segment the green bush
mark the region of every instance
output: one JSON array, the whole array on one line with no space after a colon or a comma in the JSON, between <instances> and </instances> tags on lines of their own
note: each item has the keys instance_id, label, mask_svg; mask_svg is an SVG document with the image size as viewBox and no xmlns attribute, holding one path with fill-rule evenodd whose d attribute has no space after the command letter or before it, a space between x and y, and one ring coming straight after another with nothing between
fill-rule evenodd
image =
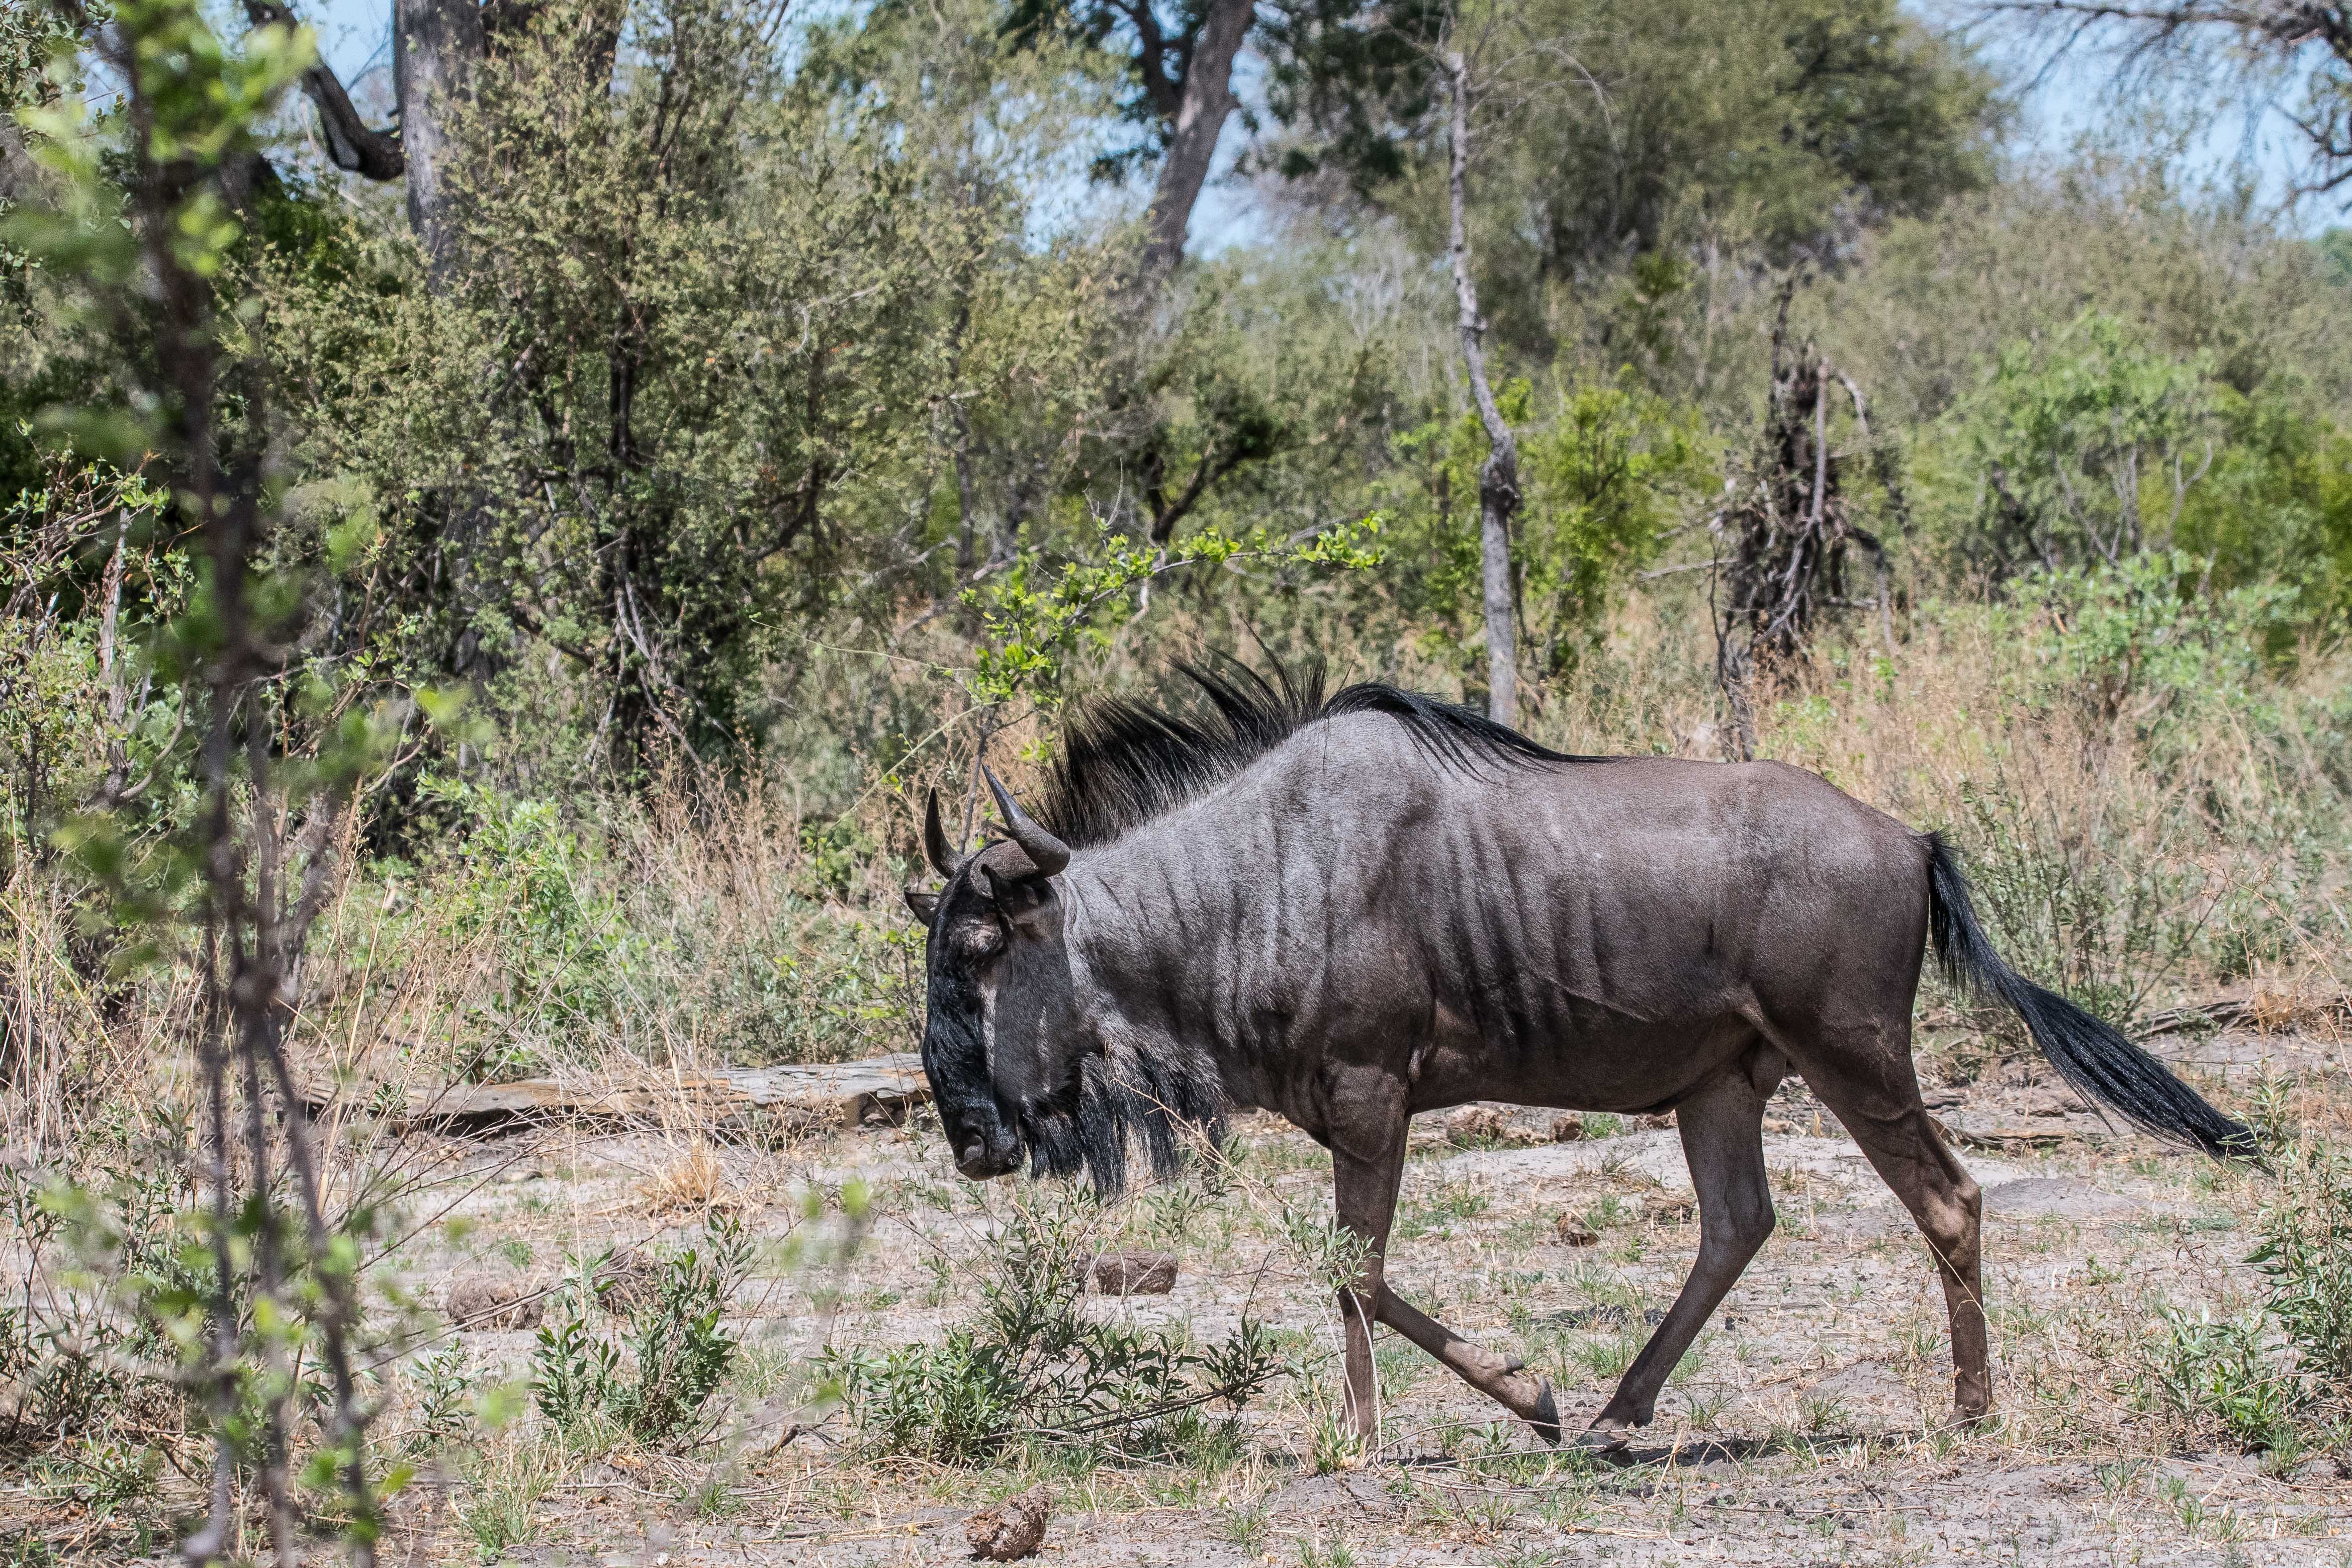
<instances>
[{"instance_id":1,"label":"green bush","mask_svg":"<svg viewBox=\"0 0 2352 1568\"><path fill-rule=\"evenodd\" d=\"M577 1271L557 1295L550 1321L540 1329L533 1356L532 1388L541 1414L567 1432L582 1429L599 1417L609 1419L642 1444L669 1446L702 1434L704 1412L734 1365L740 1343L719 1326L737 1286L749 1271L753 1247L737 1221L722 1216L709 1227L701 1247L671 1250L660 1258L657 1286L625 1309L626 1332L617 1340L595 1328L591 1313L614 1306L618 1285L608 1249Z\"/></svg>"},{"instance_id":2,"label":"green bush","mask_svg":"<svg viewBox=\"0 0 2352 1568\"><path fill-rule=\"evenodd\" d=\"M2257 1218L2261 1242L2248 1259L2265 1281L2263 1310L2276 1325L2292 1353L2305 1405L2337 1414L2352 1412L2352 1152L2315 1137L2304 1137L2279 1151L2273 1186Z\"/></svg>"},{"instance_id":3,"label":"green bush","mask_svg":"<svg viewBox=\"0 0 2352 1568\"><path fill-rule=\"evenodd\" d=\"M2204 1312L2193 1317L2173 1307L2160 1312L2158 1335L2149 1359L2160 1403L2200 1424L2215 1426L2249 1450L2273 1448L2287 1431L2297 1403L2292 1376L2277 1354L2274 1336L2260 1311L2217 1322Z\"/></svg>"},{"instance_id":4,"label":"green bush","mask_svg":"<svg viewBox=\"0 0 2352 1568\"><path fill-rule=\"evenodd\" d=\"M1179 1331L1141 1328L1120 1316L1089 1312L1084 1292L1097 1251L1087 1240L1092 1216L1082 1198L1053 1196L1016 1207L986 1250L975 1312L936 1343L838 1357L836 1371L856 1421L873 1449L955 1464L983 1463L1024 1439L1138 1456L1192 1450L1203 1440L1205 1411L1218 1404L1236 1414L1276 1373L1279 1359L1261 1325L1246 1314L1230 1340L1198 1347Z\"/></svg>"},{"instance_id":5,"label":"green bush","mask_svg":"<svg viewBox=\"0 0 2352 1568\"><path fill-rule=\"evenodd\" d=\"M2249 1449L2294 1450L2312 1433L2342 1430L2352 1413L2352 1153L2315 1135L2274 1143L2270 1186L2257 1219L2260 1242L2247 1259L2263 1282L2258 1306L2226 1321L2167 1308L2148 1357L2158 1402L2202 1427L2214 1427Z\"/></svg>"}]
</instances>

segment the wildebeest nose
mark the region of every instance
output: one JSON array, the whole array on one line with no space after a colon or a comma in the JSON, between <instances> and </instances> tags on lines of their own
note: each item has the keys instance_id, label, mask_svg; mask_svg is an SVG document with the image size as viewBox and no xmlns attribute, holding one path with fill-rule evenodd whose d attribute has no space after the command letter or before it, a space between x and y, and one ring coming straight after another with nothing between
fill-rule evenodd
<instances>
[{"instance_id":1,"label":"wildebeest nose","mask_svg":"<svg viewBox=\"0 0 2352 1568\"><path fill-rule=\"evenodd\" d=\"M982 1140L975 1138L967 1144L960 1153L959 1165L969 1172L982 1166L985 1160L985 1148Z\"/></svg>"}]
</instances>

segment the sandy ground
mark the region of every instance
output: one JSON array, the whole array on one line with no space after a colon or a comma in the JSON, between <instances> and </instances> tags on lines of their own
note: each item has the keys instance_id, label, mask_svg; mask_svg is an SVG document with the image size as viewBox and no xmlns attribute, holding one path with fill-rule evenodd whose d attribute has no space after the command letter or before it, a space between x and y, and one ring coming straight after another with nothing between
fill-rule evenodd
<instances>
[{"instance_id":1,"label":"sandy ground","mask_svg":"<svg viewBox=\"0 0 2352 1568\"><path fill-rule=\"evenodd\" d=\"M1986 1196L1985 1255L2000 1416L1969 1433L1944 1427L1951 1389L1942 1301L1921 1242L1853 1144L1799 1085L1777 1098L1766 1138L1781 1225L1673 1380L1643 1441L1609 1461L1556 1453L1410 1344L1381 1334L1384 1448L1336 1468L1315 1458L1339 1384L1334 1304L1283 1225L1328 1214L1328 1159L1299 1133L1261 1115L1239 1122L1246 1153L1234 1181L1145 1189L1097 1221L1103 1241L1179 1252L1176 1289L1094 1306L1223 1336L1245 1313L1289 1332L1300 1369L1242 1416L1242 1442L1214 1464L970 1470L872 1458L840 1412L780 1447L770 1426L731 1457L565 1451L525 1421L463 1442L399 1500L387 1563L805 1563L841 1568L968 1561L964 1520L1031 1483L1045 1483L1052 1516L1037 1563L1066 1568L1591 1563L2352 1563L2352 1484L2330 1458L2237 1454L2149 1403L2143 1349L2162 1304L2242 1311L2258 1184L2100 1123L2035 1066L2000 1062L1963 1089L1930 1086ZM814 1346L884 1347L932 1339L964 1311L1006 1205L1043 1199L1039 1188L962 1184L924 1115L907 1126L830 1134L781 1147L701 1144L691 1127L551 1131L444 1147L467 1177L435 1189L440 1216L402 1258L410 1287L431 1303L480 1273L545 1284L597 1249L694 1238L703 1215L674 1206L680 1190L726 1205L767 1248L730 1320L767 1382L739 1396L735 1412L776 1415ZM1590 1417L1678 1286L1699 1240L1676 1132L1659 1125L1550 1144L1551 1112L1511 1112L1506 1141L1459 1148L1438 1118L1417 1126L1389 1277L1417 1306L1551 1375L1570 1418ZM2299 1034L2224 1034L2163 1044L2196 1079L2290 1082L2310 1103L2339 1093L2339 1046ZM780 1241L838 1234L801 1207L845 1182L873 1193L871 1229L845 1267L792 1266ZM537 1477L513 1545L487 1550L473 1522L487 1487ZM523 1371L535 1338L514 1328L456 1335L482 1384Z\"/></svg>"},{"instance_id":2,"label":"sandy ground","mask_svg":"<svg viewBox=\"0 0 2352 1568\"><path fill-rule=\"evenodd\" d=\"M1102 1225L1181 1256L1172 1293L1097 1305L1217 1336L1246 1312L1294 1332L1307 1372L1252 1407L1237 1457L1217 1466L1117 1465L1085 1474L957 1470L866 1456L838 1413L814 1432L714 1469L709 1458L618 1453L572 1461L533 1507L522 1542L486 1553L467 1524L468 1455L404 1501L389 1562L910 1564L967 1560L962 1523L972 1511L1042 1478L1054 1509L1040 1562L1058 1568L1608 1563L2352 1563L2352 1486L2325 1457L2289 1463L2221 1449L2147 1403L2142 1346L2163 1302L2234 1310L2245 1301L2254 1182L2105 1126L2037 1069L2011 1061L1963 1089L1930 1093L1987 1194L1987 1272L2000 1417L1987 1428L1951 1432L1944 1311L1922 1244L1855 1147L1799 1087L1775 1102L1767 1143L1781 1226L1675 1378L1639 1447L1605 1463L1554 1454L1443 1368L1382 1333L1383 1449L1370 1462L1315 1474L1315 1434L1337 1396L1330 1298L1282 1232L1283 1213L1328 1214L1328 1157L1271 1118L1244 1119L1244 1178L1212 1195L1192 1185L1135 1196ZM1522 1355L1552 1376L1571 1419L1589 1418L1687 1269L1698 1239L1676 1133L1663 1126L1570 1142L1458 1148L1435 1117L1418 1129L1390 1265L1392 1284L1461 1333ZM827 1135L781 1149L719 1146L709 1188L762 1238L825 1228L798 1218L801 1195L862 1180L875 1196L871 1233L844 1270L766 1270L743 1288L736 1326L763 1364L789 1368L816 1343L880 1347L932 1338L962 1310L1003 1206L1036 1196L961 1182L921 1117L906 1128ZM690 1128L486 1140L467 1154L478 1184L407 1258L415 1287L433 1301L466 1274L504 1270L541 1281L601 1247L691 1235L698 1220L653 1198L696 1154ZM2231 1034L2165 1045L2193 1076L2243 1084L2264 1072L2330 1096L2342 1075L2336 1046L2301 1036ZM481 1330L460 1337L485 1376L527 1363L530 1334ZM1547 1137L1551 1113L1515 1113L1517 1136Z\"/></svg>"}]
</instances>

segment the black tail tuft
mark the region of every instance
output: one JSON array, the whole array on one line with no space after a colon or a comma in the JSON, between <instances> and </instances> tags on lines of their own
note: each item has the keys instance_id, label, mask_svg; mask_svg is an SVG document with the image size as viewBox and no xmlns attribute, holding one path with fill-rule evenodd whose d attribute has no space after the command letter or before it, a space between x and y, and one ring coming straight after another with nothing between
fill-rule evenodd
<instances>
[{"instance_id":1,"label":"black tail tuft","mask_svg":"<svg viewBox=\"0 0 2352 1568\"><path fill-rule=\"evenodd\" d=\"M2217 1110L2113 1026L2016 973L1995 950L1976 919L1968 886L1948 845L1938 833L1927 833L1930 885L1930 937L1939 969L1952 986L1997 998L2019 1014L2038 1047L2074 1089L2158 1136L2193 1145L2217 1158L2258 1158L2257 1142L2249 1128Z\"/></svg>"}]
</instances>

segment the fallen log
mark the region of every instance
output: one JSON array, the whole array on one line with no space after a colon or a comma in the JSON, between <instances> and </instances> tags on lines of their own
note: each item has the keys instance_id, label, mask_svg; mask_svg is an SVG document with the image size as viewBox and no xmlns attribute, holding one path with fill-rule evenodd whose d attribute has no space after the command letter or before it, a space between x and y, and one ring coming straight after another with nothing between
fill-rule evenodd
<instances>
[{"instance_id":1,"label":"fallen log","mask_svg":"<svg viewBox=\"0 0 2352 1568\"><path fill-rule=\"evenodd\" d=\"M2148 1014L2135 1029L2134 1039L2144 1040L2190 1030L2214 1030L2249 1024L2265 1033L2321 1022L2352 1022L2352 996L2340 995L2314 1001L2290 993L2260 992L2251 998L2188 1004Z\"/></svg>"},{"instance_id":2,"label":"fallen log","mask_svg":"<svg viewBox=\"0 0 2352 1568\"><path fill-rule=\"evenodd\" d=\"M388 1113L379 1110L383 1092L362 1084L312 1084L302 1096L314 1117L334 1110L384 1115L394 1127L475 1134L558 1121L618 1122L660 1120L684 1112L716 1132L798 1131L902 1124L910 1109L929 1100L929 1088L918 1054L906 1052L843 1063L703 1070L656 1075L627 1084L583 1077L411 1087Z\"/></svg>"}]
</instances>

